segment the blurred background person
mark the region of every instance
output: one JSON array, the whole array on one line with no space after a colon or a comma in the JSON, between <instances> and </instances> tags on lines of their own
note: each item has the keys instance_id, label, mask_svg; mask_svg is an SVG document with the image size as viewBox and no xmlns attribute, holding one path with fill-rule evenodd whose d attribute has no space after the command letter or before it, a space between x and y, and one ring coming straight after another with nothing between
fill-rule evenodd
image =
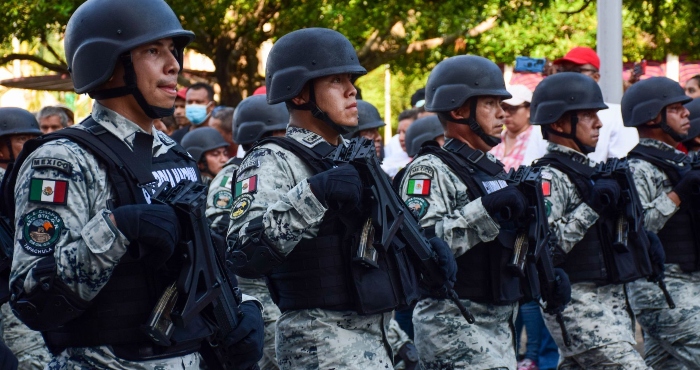
<instances>
[{"instance_id":1,"label":"blurred background person","mask_svg":"<svg viewBox=\"0 0 700 370\"><path fill-rule=\"evenodd\" d=\"M404 141L407 155L412 158L418 154L422 145L429 141L436 141L440 146L444 145L445 140L444 135L444 129L437 115L428 115L415 121L407 128Z\"/></svg>"},{"instance_id":2,"label":"blurred background person","mask_svg":"<svg viewBox=\"0 0 700 370\"><path fill-rule=\"evenodd\" d=\"M406 129L417 119L418 111L412 108L402 111L398 117L398 121L397 134L393 136L389 144L385 146L384 151L385 158L382 164L382 168L387 175L393 178L399 170L405 166L410 160L409 156L406 154L405 137Z\"/></svg>"},{"instance_id":3,"label":"blurred background person","mask_svg":"<svg viewBox=\"0 0 700 370\"><path fill-rule=\"evenodd\" d=\"M212 179L218 174L229 159L227 148L229 144L224 139L217 130L210 127L205 127L189 132L182 139L182 146L193 158L198 164L199 169L201 173L203 184L208 186Z\"/></svg>"},{"instance_id":4,"label":"blurred background person","mask_svg":"<svg viewBox=\"0 0 700 370\"><path fill-rule=\"evenodd\" d=\"M169 136L173 133L176 128L177 130L177 124L175 120L174 116L166 116L168 117L163 117L159 119L155 119L153 122L155 128Z\"/></svg>"},{"instance_id":5,"label":"blurred background person","mask_svg":"<svg viewBox=\"0 0 700 370\"><path fill-rule=\"evenodd\" d=\"M227 150L230 157L237 157L239 144L234 141L233 128L234 123L233 119L235 108L224 106L215 107L209 120L209 126L217 130L221 134L225 141L229 143Z\"/></svg>"},{"instance_id":6,"label":"blurred background person","mask_svg":"<svg viewBox=\"0 0 700 370\"><path fill-rule=\"evenodd\" d=\"M178 128L180 128L191 125L189 121L186 116L186 95L188 88L184 87L177 91L177 95L174 106L175 108L173 115L177 124Z\"/></svg>"},{"instance_id":7,"label":"blurred background person","mask_svg":"<svg viewBox=\"0 0 700 370\"><path fill-rule=\"evenodd\" d=\"M530 135L533 129L529 122L530 116L530 104L532 97L532 93L525 85L512 85L507 90L512 96L512 98L504 100L501 104L505 114L505 129L501 133L501 143L492 148L490 151L495 157L503 163L506 172L512 168L516 169L522 164L526 148L529 141Z\"/></svg>"},{"instance_id":8,"label":"blurred background person","mask_svg":"<svg viewBox=\"0 0 700 370\"><path fill-rule=\"evenodd\" d=\"M214 91L211 85L204 83L195 83L188 88L186 94L185 114L191 125L182 127L174 132L170 137L180 144L185 134L197 128L209 126L209 120L213 111L217 104L214 98Z\"/></svg>"},{"instance_id":9,"label":"blurred background person","mask_svg":"<svg viewBox=\"0 0 700 370\"><path fill-rule=\"evenodd\" d=\"M250 150L255 142L263 138L271 136L285 136L290 117L286 105L283 103L268 105L267 100L265 95L254 95L245 99L239 104L234 113L235 131L235 140L246 151Z\"/></svg>"},{"instance_id":10,"label":"blurred background person","mask_svg":"<svg viewBox=\"0 0 700 370\"><path fill-rule=\"evenodd\" d=\"M700 99L695 99L685 104L685 106L689 112L690 127L686 136L683 140L682 143L689 155L700 152Z\"/></svg>"},{"instance_id":11,"label":"blurred background person","mask_svg":"<svg viewBox=\"0 0 700 370\"><path fill-rule=\"evenodd\" d=\"M377 156L380 160L384 158L383 138L379 132L379 128L386 126L376 107L364 100L357 100L358 118L358 124L356 132L344 135L343 136L347 139L358 137L362 137L371 140L374 144L375 149Z\"/></svg>"},{"instance_id":12,"label":"blurred background person","mask_svg":"<svg viewBox=\"0 0 700 370\"><path fill-rule=\"evenodd\" d=\"M43 134L47 134L64 128L72 124L73 119L66 111L73 113L69 109L58 106L45 106L36 114L40 129Z\"/></svg>"},{"instance_id":13,"label":"blurred background person","mask_svg":"<svg viewBox=\"0 0 700 370\"><path fill-rule=\"evenodd\" d=\"M700 97L700 75L695 75L686 81L684 90L685 90L686 95L694 99Z\"/></svg>"}]
</instances>

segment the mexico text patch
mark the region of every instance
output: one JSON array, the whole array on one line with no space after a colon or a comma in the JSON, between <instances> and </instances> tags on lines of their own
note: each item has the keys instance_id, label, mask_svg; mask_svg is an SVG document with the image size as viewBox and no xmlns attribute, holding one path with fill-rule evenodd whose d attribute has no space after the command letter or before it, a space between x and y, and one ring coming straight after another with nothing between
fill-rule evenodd
<instances>
[{"instance_id":1,"label":"mexico text patch","mask_svg":"<svg viewBox=\"0 0 700 370\"><path fill-rule=\"evenodd\" d=\"M52 210L44 208L39 208L30 212L23 217L22 224L22 238L20 242L21 247L28 253L35 256L45 256L53 254L57 242L64 227L64 223L59 214Z\"/></svg>"},{"instance_id":2,"label":"mexico text patch","mask_svg":"<svg viewBox=\"0 0 700 370\"><path fill-rule=\"evenodd\" d=\"M72 172L72 164L65 160L54 158L36 158L32 160L31 167L34 169L54 169L65 173L71 176Z\"/></svg>"}]
</instances>

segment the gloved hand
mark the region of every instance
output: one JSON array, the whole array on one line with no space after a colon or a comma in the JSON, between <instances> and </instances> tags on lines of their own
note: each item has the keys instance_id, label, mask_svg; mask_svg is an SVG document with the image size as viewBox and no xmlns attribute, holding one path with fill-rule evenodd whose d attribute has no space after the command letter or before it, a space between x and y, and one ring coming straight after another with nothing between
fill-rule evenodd
<instances>
[{"instance_id":1,"label":"gloved hand","mask_svg":"<svg viewBox=\"0 0 700 370\"><path fill-rule=\"evenodd\" d=\"M239 324L224 340L224 344L229 350L227 351L234 363L237 364L237 369L248 369L259 361L263 357L264 331L262 313L256 302L248 301L239 305L243 315Z\"/></svg>"},{"instance_id":2,"label":"gloved hand","mask_svg":"<svg viewBox=\"0 0 700 370\"><path fill-rule=\"evenodd\" d=\"M452 288L456 282L457 264L453 252L447 243L439 237L433 237L428 240L436 254L444 277L449 283Z\"/></svg>"},{"instance_id":3,"label":"gloved hand","mask_svg":"<svg viewBox=\"0 0 700 370\"><path fill-rule=\"evenodd\" d=\"M413 370L418 368L419 358L415 345L410 342L406 342L399 350L398 355L399 359L404 362L404 368L407 370Z\"/></svg>"},{"instance_id":4,"label":"gloved hand","mask_svg":"<svg viewBox=\"0 0 700 370\"><path fill-rule=\"evenodd\" d=\"M307 178L312 191L316 197L323 205L332 210L338 210L344 213L351 211L359 205L361 198L363 187L358 171L352 165L342 165Z\"/></svg>"},{"instance_id":5,"label":"gloved hand","mask_svg":"<svg viewBox=\"0 0 700 370\"><path fill-rule=\"evenodd\" d=\"M568 276L564 270L560 268L554 268L555 280L556 281L553 293L550 302L547 303L548 308L556 308L558 307L561 311L571 300L571 286L570 281Z\"/></svg>"},{"instance_id":6,"label":"gloved hand","mask_svg":"<svg viewBox=\"0 0 700 370\"><path fill-rule=\"evenodd\" d=\"M605 210L616 205L619 199L621 191L619 184L614 179L600 179L595 182L588 199L586 203L599 215L605 212Z\"/></svg>"},{"instance_id":7,"label":"gloved hand","mask_svg":"<svg viewBox=\"0 0 700 370\"><path fill-rule=\"evenodd\" d=\"M688 204L692 202L696 196L700 196L700 170L692 170L687 172L675 186L673 190L680 198L682 203Z\"/></svg>"},{"instance_id":8,"label":"gloved hand","mask_svg":"<svg viewBox=\"0 0 700 370\"><path fill-rule=\"evenodd\" d=\"M117 228L121 231L130 242L137 242L139 250L130 250L131 254L136 254L137 258L147 256L154 264L154 269L162 266L171 256L180 237L179 231L180 229L178 219L173 208L167 205L143 204L121 206L115 209L113 213Z\"/></svg>"},{"instance_id":9,"label":"gloved hand","mask_svg":"<svg viewBox=\"0 0 700 370\"><path fill-rule=\"evenodd\" d=\"M649 249L648 251L651 262L652 263L653 275L649 277L649 281L657 281L664 278L664 274L665 268L664 264L665 262L665 251L661 242L657 234L647 230L646 233L649 240Z\"/></svg>"},{"instance_id":10,"label":"gloved hand","mask_svg":"<svg viewBox=\"0 0 700 370\"><path fill-rule=\"evenodd\" d=\"M495 219L497 218L503 220L516 219L524 212L528 205L526 197L514 186L507 186L507 187L481 197L482 204L490 216Z\"/></svg>"}]
</instances>

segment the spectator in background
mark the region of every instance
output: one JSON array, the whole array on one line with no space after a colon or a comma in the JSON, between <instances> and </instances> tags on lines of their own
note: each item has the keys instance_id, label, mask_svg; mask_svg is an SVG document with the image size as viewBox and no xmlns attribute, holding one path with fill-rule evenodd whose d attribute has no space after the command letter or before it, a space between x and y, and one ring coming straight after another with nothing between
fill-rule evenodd
<instances>
[{"instance_id":1,"label":"spectator in background","mask_svg":"<svg viewBox=\"0 0 700 370\"><path fill-rule=\"evenodd\" d=\"M209 126L209 120L212 113L217 104L214 100L214 91L211 85L204 83L195 83L187 89L186 98L185 114L191 125L183 127L177 130L172 134L171 138L177 142L180 143L185 134L197 128Z\"/></svg>"},{"instance_id":2,"label":"spectator in background","mask_svg":"<svg viewBox=\"0 0 700 370\"><path fill-rule=\"evenodd\" d=\"M72 124L72 119L66 112L67 109L59 106L44 106L37 114L37 120L39 123L39 128L44 135L64 128Z\"/></svg>"},{"instance_id":3,"label":"spectator in background","mask_svg":"<svg viewBox=\"0 0 700 370\"><path fill-rule=\"evenodd\" d=\"M229 145L227 149L229 156L233 157L237 155L239 145L234 141L233 132L233 122L234 108L225 106L217 106L213 111L210 119L209 120L209 126L217 130Z\"/></svg>"},{"instance_id":4,"label":"spectator in background","mask_svg":"<svg viewBox=\"0 0 700 370\"><path fill-rule=\"evenodd\" d=\"M638 133L633 129L623 126L620 104L605 102L609 109L599 111L598 116L603 125L600 130L599 139L595 151L587 156L597 162L603 161L615 157L619 158L624 157L639 141ZM583 74L598 82L600 78L600 59L593 49L586 47L574 47L565 56L553 62L557 72L574 72ZM547 143L542 137L541 130L533 130L522 163L528 166L534 160L546 155Z\"/></svg>"},{"instance_id":5,"label":"spectator in background","mask_svg":"<svg viewBox=\"0 0 700 370\"><path fill-rule=\"evenodd\" d=\"M512 168L517 169L522 163L526 148L529 141L530 134L533 129L529 122L530 116L530 104L532 97L532 93L525 85L512 85L507 90L513 97L500 103L505 113L505 129L501 133L501 143L492 148L490 152L503 163L506 172Z\"/></svg>"},{"instance_id":6,"label":"spectator in background","mask_svg":"<svg viewBox=\"0 0 700 370\"><path fill-rule=\"evenodd\" d=\"M407 109L399 114L398 121L397 135L394 135L384 149L385 153L385 157L381 167L389 176L393 178L399 170L405 166L410 160L410 159L406 153L405 140L405 133L408 128L417 118L418 111L415 109Z\"/></svg>"},{"instance_id":7,"label":"spectator in background","mask_svg":"<svg viewBox=\"0 0 700 370\"><path fill-rule=\"evenodd\" d=\"M174 116L168 116L159 119L155 119L153 122L155 128L169 136L173 133L176 128L177 130L177 124L175 120Z\"/></svg>"},{"instance_id":8,"label":"spectator in background","mask_svg":"<svg viewBox=\"0 0 700 370\"><path fill-rule=\"evenodd\" d=\"M191 125L189 121L186 116L186 96L188 88L184 87L178 90L174 106L175 108L173 115L178 127L180 128Z\"/></svg>"},{"instance_id":9,"label":"spectator in background","mask_svg":"<svg viewBox=\"0 0 700 370\"><path fill-rule=\"evenodd\" d=\"M689 155L694 152L697 154L700 150L700 99L695 99L690 102L685 104L685 106L689 112L690 127L686 136L682 142L683 146L686 148ZM687 89L686 94L687 96Z\"/></svg>"},{"instance_id":10,"label":"spectator in background","mask_svg":"<svg viewBox=\"0 0 700 370\"><path fill-rule=\"evenodd\" d=\"M685 86L685 91L686 95L694 99L700 97L700 75L695 75L686 81Z\"/></svg>"}]
</instances>

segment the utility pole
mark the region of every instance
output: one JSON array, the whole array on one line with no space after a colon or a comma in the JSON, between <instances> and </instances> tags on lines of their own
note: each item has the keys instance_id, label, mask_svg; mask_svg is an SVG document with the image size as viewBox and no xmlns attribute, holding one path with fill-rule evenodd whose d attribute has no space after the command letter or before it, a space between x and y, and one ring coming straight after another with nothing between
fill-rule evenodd
<instances>
[{"instance_id":1,"label":"utility pole","mask_svg":"<svg viewBox=\"0 0 700 370\"><path fill-rule=\"evenodd\" d=\"M623 95L622 58L622 0L601 0L597 2L597 18L598 22L597 33L597 54L599 55L601 62L600 72L601 76L599 83L603 95L604 101L619 104Z\"/></svg>"}]
</instances>

